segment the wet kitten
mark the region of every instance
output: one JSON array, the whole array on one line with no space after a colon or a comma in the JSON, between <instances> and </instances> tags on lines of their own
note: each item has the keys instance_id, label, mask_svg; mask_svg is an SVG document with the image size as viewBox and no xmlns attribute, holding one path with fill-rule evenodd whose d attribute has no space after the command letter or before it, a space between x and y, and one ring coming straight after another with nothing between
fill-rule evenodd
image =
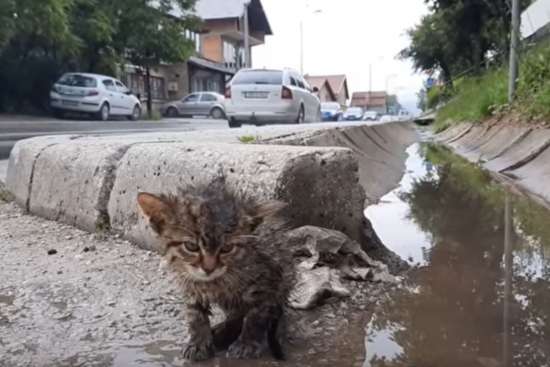
<instances>
[{"instance_id":1,"label":"wet kitten","mask_svg":"<svg viewBox=\"0 0 550 367\"><path fill-rule=\"evenodd\" d=\"M182 192L177 196L156 195L145 193L138 194L138 204L165 247L167 258L173 271L177 272L185 294L185 315L189 325L190 338L184 349L184 357L191 360L204 360L214 356L214 347L228 348L227 356L233 358L258 358L263 350L266 340L275 358L283 359L281 348L276 336L277 326L288 298L289 286L283 280L283 268L261 249L265 246L253 232L266 219L273 216L283 208L284 204L277 202L256 203L250 200L239 199L222 187L211 187L193 192ZM211 328L209 318L211 305L217 305L226 313L226 322Z\"/></svg>"}]
</instances>

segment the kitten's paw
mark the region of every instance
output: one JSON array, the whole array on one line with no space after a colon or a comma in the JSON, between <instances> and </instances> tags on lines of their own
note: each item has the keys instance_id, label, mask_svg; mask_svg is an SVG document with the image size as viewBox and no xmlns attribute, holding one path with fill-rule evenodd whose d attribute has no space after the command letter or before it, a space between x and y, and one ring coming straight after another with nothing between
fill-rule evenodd
<instances>
[{"instance_id":1,"label":"kitten's paw","mask_svg":"<svg viewBox=\"0 0 550 367\"><path fill-rule=\"evenodd\" d=\"M238 340L232 344L229 348L227 352L227 357L235 359L248 359L259 358L262 352L262 344L257 342L247 342L245 343Z\"/></svg>"},{"instance_id":2,"label":"kitten's paw","mask_svg":"<svg viewBox=\"0 0 550 367\"><path fill-rule=\"evenodd\" d=\"M215 352L213 343L205 343L201 344L189 343L184 346L183 351L183 357L188 360L193 361L203 361L211 358L214 356Z\"/></svg>"}]
</instances>

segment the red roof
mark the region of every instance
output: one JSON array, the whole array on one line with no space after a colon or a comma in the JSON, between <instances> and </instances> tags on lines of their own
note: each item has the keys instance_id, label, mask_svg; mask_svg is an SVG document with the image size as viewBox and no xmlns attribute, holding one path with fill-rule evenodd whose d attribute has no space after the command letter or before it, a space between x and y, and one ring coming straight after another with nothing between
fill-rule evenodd
<instances>
[{"instance_id":1,"label":"red roof","mask_svg":"<svg viewBox=\"0 0 550 367\"><path fill-rule=\"evenodd\" d=\"M344 92L346 99L349 99L349 92L347 84L347 79L346 75L328 75L312 76L306 75L305 77L312 86L316 83L320 83L321 86L323 79L327 81L335 95L339 95Z\"/></svg>"}]
</instances>

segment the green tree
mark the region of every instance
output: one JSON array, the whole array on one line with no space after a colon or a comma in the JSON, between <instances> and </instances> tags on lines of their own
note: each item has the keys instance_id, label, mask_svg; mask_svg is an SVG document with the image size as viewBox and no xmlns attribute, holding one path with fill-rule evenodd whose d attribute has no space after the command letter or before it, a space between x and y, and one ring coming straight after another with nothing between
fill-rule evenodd
<instances>
[{"instance_id":1,"label":"green tree","mask_svg":"<svg viewBox=\"0 0 550 367\"><path fill-rule=\"evenodd\" d=\"M14 27L15 2L12 0L1 0L0 3L0 54L4 46L8 43L12 36Z\"/></svg>"},{"instance_id":2,"label":"green tree","mask_svg":"<svg viewBox=\"0 0 550 367\"><path fill-rule=\"evenodd\" d=\"M0 86L0 110L26 110L30 107L43 110L47 108L49 89L57 77L65 71L84 71L114 74L118 66L130 63L149 68L162 62L181 62L191 55L194 48L192 42L185 39L183 31L195 29L199 23L190 13L195 0L30 0L0 0ZM150 88L148 88L148 107L151 105Z\"/></svg>"},{"instance_id":3,"label":"green tree","mask_svg":"<svg viewBox=\"0 0 550 367\"><path fill-rule=\"evenodd\" d=\"M116 3L116 8L115 12L119 15L117 27L117 36L114 43L114 47L118 53L124 55L132 64L143 67L146 73L147 108L150 118L152 111L152 102L150 68L161 63L175 63L185 61L194 51L194 43L184 37L185 31L195 29L198 23L197 19L192 16L179 16L194 6L195 0L159 0L155 9L152 9L147 0L124 0Z\"/></svg>"},{"instance_id":4,"label":"green tree","mask_svg":"<svg viewBox=\"0 0 550 367\"><path fill-rule=\"evenodd\" d=\"M423 17L419 25L408 31L411 42L410 46L400 52L401 59L411 59L413 63L414 68L418 71L440 70L445 81L450 83L452 80L452 65L457 53L453 43L448 40L450 30L440 14L433 13Z\"/></svg>"},{"instance_id":5,"label":"green tree","mask_svg":"<svg viewBox=\"0 0 550 367\"><path fill-rule=\"evenodd\" d=\"M502 61L506 61L508 52L511 18L509 0L484 1L480 0L425 0L432 12L423 18L419 25L409 30L410 45L399 54L403 58L411 58L417 71L423 71L435 69L440 70L446 82L451 82L453 76L466 71L472 71L478 75L481 71L483 65L496 55ZM522 8L528 7L532 0L522 0Z\"/></svg>"}]
</instances>

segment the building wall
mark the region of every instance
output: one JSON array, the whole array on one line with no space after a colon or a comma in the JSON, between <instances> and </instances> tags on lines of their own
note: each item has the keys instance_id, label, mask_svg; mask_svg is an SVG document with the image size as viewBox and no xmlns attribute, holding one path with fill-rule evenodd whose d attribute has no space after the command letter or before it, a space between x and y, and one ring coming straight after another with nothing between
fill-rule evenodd
<instances>
[{"instance_id":1,"label":"building wall","mask_svg":"<svg viewBox=\"0 0 550 367\"><path fill-rule=\"evenodd\" d=\"M527 38L533 36L535 33L549 24L550 24L550 0L537 0L532 4L523 12L521 22L521 30L522 38Z\"/></svg>"},{"instance_id":2,"label":"building wall","mask_svg":"<svg viewBox=\"0 0 550 367\"><path fill-rule=\"evenodd\" d=\"M239 23L237 19L217 19L215 20L211 20L205 21L205 27L208 32L207 34L219 34L227 32L239 30Z\"/></svg>"},{"instance_id":3,"label":"building wall","mask_svg":"<svg viewBox=\"0 0 550 367\"><path fill-rule=\"evenodd\" d=\"M222 37L217 34L209 34L201 36L201 43L202 41L201 50L202 56L208 59L217 62L222 63L224 62L223 51L223 44Z\"/></svg>"},{"instance_id":4,"label":"building wall","mask_svg":"<svg viewBox=\"0 0 550 367\"><path fill-rule=\"evenodd\" d=\"M187 63L178 63L180 64L164 65L157 66L150 69L151 77L151 87L153 99L153 108L158 109L164 103L169 100L175 100L183 98L188 93L190 88L189 83L188 67ZM145 72L133 66L129 66L122 72L121 79L135 95L139 97L144 107L147 97L146 89Z\"/></svg>"},{"instance_id":5,"label":"building wall","mask_svg":"<svg viewBox=\"0 0 550 367\"><path fill-rule=\"evenodd\" d=\"M347 104L346 96L345 91L346 90L342 90L341 93L338 94L336 100L341 106L346 106Z\"/></svg>"}]
</instances>

